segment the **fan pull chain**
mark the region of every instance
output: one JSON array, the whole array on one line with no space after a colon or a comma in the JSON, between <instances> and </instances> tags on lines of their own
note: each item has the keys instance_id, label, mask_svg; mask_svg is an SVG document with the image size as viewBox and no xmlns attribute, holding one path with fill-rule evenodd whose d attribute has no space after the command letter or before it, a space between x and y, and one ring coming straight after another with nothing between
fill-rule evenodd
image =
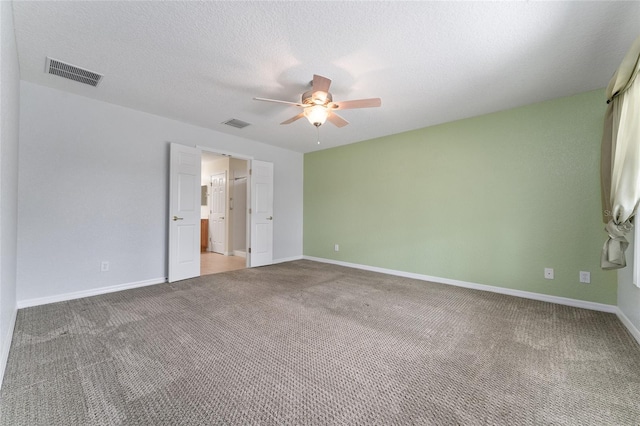
<instances>
[{"instance_id":1,"label":"fan pull chain","mask_svg":"<svg viewBox=\"0 0 640 426\"><path fill-rule=\"evenodd\" d=\"M320 138L319 131L320 126L316 126L317 132L317 143L319 146L320 142Z\"/></svg>"}]
</instances>

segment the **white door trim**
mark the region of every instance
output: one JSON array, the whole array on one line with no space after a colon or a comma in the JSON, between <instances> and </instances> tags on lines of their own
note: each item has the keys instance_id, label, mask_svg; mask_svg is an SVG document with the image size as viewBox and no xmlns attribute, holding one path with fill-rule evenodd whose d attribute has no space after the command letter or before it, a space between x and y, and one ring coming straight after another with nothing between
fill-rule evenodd
<instances>
[{"instance_id":1,"label":"white door trim","mask_svg":"<svg viewBox=\"0 0 640 426\"><path fill-rule=\"evenodd\" d=\"M244 160L250 161L255 158L252 156L248 156L243 154L235 153L227 151L223 151L200 145L196 145L196 148L200 149L201 151L205 151L210 153L229 157Z\"/></svg>"}]
</instances>

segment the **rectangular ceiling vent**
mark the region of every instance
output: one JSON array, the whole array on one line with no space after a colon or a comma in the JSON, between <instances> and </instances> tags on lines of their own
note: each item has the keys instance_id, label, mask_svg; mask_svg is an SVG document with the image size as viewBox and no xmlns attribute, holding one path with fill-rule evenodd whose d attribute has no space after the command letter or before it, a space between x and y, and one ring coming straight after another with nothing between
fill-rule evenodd
<instances>
[{"instance_id":1,"label":"rectangular ceiling vent","mask_svg":"<svg viewBox=\"0 0 640 426\"><path fill-rule=\"evenodd\" d=\"M250 125L251 124L237 119L231 119L222 123L236 128L241 129Z\"/></svg>"},{"instance_id":2,"label":"rectangular ceiling vent","mask_svg":"<svg viewBox=\"0 0 640 426\"><path fill-rule=\"evenodd\" d=\"M96 87L104 76L95 72L80 68L70 64L51 58L47 57L45 73L51 74Z\"/></svg>"}]
</instances>

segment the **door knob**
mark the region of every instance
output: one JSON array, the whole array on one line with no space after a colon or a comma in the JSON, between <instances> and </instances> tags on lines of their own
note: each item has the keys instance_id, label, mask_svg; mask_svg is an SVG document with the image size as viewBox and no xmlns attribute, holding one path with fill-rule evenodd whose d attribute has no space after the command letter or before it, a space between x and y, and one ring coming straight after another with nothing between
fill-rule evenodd
<instances>
[{"instance_id":1,"label":"door knob","mask_svg":"<svg viewBox=\"0 0 640 426\"><path fill-rule=\"evenodd\" d=\"M219 217L219 219L224 220L224 217Z\"/></svg>"},{"instance_id":2,"label":"door knob","mask_svg":"<svg viewBox=\"0 0 640 426\"><path fill-rule=\"evenodd\" d=\"M273 218L274 217L270 216L266 219L269 220L273 220Z\"/></svg>"},{"instance_id":3,"label":"door knob","mask_svg":"<svg viewBox=\"0 0 640 426\"><path fill-rule=\"evenodd\" d=\"M174 215L172 219L174 221L183 220L183 218L182 217L178 217Z\"/></svg>"}]
</instances>

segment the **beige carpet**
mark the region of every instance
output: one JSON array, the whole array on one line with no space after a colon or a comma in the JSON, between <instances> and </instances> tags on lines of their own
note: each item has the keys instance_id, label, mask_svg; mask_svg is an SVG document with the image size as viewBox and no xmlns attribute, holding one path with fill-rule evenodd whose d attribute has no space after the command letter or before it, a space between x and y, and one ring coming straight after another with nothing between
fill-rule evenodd
<instances>
[{"instance_id":1,"label":"beige carpet","mask_svg":"<svg viewBox=\"0 0 640 426\"><path fill-rule=\"evenodd\" d=\"M390 276L307 261L299 261L267 267L241 270L170 284L159 285L55 304L20 310L2 389L1 425L197 425L222 424L309 425L487 425L636 425L640 423L640 349L614 315Z\"/></svg>"}]
</instances>

